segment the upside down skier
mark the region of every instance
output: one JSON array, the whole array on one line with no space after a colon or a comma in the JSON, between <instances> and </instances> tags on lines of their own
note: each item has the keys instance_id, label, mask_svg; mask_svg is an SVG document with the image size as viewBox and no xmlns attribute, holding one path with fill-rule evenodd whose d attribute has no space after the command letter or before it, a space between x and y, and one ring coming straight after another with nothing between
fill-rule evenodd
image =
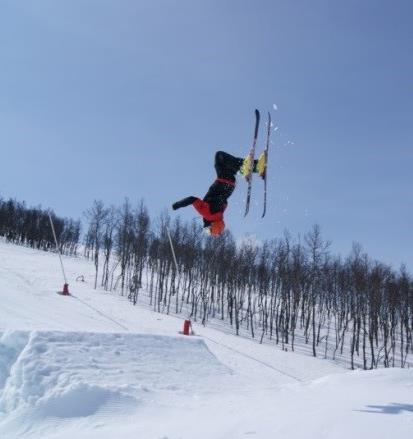
<instances>
[{"instance_id":1,"label":"upside down skier","mask_svg":"<svg viewBox=\"0 0 413 439\"><path fill-rule=\"evenodd\" d=\"M202 217L204 224L204 230L209 234L213 236L217 236L221 235L225 228L224 217L224 212L227 207L227 201L234 191L236 183L236 175L239 171L245 177L249 174L251 167L251 159L250 155L244 159L233 156L223 151L218 151L215 155L215 162L214 166L216 171L217 177L202 200L194 196L189 196L179 201L175 202L172 206L173 210L192 205ZM252 169L254 173L258 173L262 177L264 177L266 161L263 153L258 160L254 160Z\"/></svg>"}]
</instances>

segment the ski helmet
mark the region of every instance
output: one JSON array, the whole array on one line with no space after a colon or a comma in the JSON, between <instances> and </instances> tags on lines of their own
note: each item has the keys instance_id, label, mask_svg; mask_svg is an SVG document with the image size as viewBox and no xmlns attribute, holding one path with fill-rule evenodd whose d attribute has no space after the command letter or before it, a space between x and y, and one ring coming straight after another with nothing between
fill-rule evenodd
<instances>
[{"instance_id":1,"label":"ski helmet","mask_svg":"<svg viewBox=\"0 0 413 439\"><path fill-rule=\"evenodd\" d=\"M225 228L225 224L223 220L213 221L209 228L210 230L211 236L217 236L221 235Z\"/></svg>"}]
</instances>

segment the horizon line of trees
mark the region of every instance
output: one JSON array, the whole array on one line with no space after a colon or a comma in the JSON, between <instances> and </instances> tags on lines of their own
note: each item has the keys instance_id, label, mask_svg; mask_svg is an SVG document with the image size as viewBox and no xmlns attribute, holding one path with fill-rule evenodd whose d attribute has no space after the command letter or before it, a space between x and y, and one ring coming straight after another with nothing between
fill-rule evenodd
<instances>
[{"instance_id":1,"label":"horizon line of trees","mask_svg":"<svg viewBox=\"0 0 413 439\"><path fill-rule=\"evenodd\" d=\"M203 236L200 222L183 223L178 216L173 222L167 211L152 221L145 205L142 201L134 208L127 198L120 207L105 207L103 201L96 201L86 213L88 226L84 241L84 256L95 261L95 289L99 285L108 291L118 291L136 305L142 285L146 291L145 301L156 311L177 314L186 313L188 317L205 325L212 318L227 322L237 335L246 332L260 341L272 340L283 349L297 349L297 338L311 349L312 355L326 358L349 357L352 370L359 365L365 369L396 366L409 367L408 356L413 350L413 280L404 265L397 272L386 264L372 260L356 242L350 255L345 258L330 254L330 243L321 236L320 226L316 225L302 238L293 239L287 231L282 238L265 241L260 245L246 239L238 245L228 230L219 239ZM176 254L178 271L173 260L168 233L171 238Z\"/></svg>"},{"instance_id":2,"label":"horizon line of trees","mask_svg":"<svg viewBox=\"0 0 413 439\"><path fill-rule=\"evenodd\" d=\"M81 237L81 223L72 219L58 217L52 210L44 210L40 207L27 207L25 202L19 202L13 199L4 200L0 197L0 236L5 238L6 241L14 244L28 246L32 248L46 251L55 250L56 247L49 219L49 213L52 219L61 252L68 255L76 255Z\"/></svg>"},{"instance_id":3,"label":"horizon line of trees","mask_svg":"<svg viewBox=\"0 0 413 439\"><path fill-rule=\"evenodd\" d=\"M372 259L355 242L351 253L345 258L330 254L330 243L322 237L320 227L316 225L302 238L294 238L287 232L280 238L265 241L260 245L248 239L238 244L228 230L219 239L203 236L201 222L183 223L178 216L173 222L168 212L164 212L155 219L151 218L145 205L142 201L134 208L127 198L120 207L106 207L102 201L95 201L85 214L87 228L84 238L84 257L93 260L95 268L94 288L100 286L109 291L118 291L136 305L144 285L146 293L144 299L156 312L185 313L188 317L205 325L212 319L224 321L238 334L249 334L260 341L272 341L286 351L307 345L313 356L328 358L349 358L351 368L361 367L365 369L396 366L409 367L408 357L413 351L413 279L404 265L396 272L392 267ZM56 249L48 216L52 215L61 252L75 256L80 245L81 222L58 217L51 211L27 207L25 203L0 199L0 235L8 242L48 251ZM176 268L171 252L169 235L175 250L177 262Z\"/></svg>"}]
</instances>

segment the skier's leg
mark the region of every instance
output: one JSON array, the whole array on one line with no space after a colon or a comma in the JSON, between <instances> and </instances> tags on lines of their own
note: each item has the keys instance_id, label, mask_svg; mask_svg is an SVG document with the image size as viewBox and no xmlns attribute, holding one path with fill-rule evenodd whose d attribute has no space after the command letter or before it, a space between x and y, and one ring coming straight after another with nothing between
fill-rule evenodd
<instances>
[{"instance_id":1,"label":"skier's leg","mask_svg":"<svg viewBox=\"0 0 413 439\"><path fill-rule=\"evenodd\" d=\"M215 155L215 164L214 164L217 175L220 178L229 178L227 177L235 178L236 173L239 171L243 163L244 159L233 156L223 151L218 151Z\"/></svg>"}]
</instances>

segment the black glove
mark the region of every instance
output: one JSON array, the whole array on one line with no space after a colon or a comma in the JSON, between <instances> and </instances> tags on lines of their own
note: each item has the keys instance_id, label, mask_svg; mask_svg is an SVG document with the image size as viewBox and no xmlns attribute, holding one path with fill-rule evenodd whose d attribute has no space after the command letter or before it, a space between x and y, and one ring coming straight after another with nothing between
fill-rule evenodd
<instances>
[{"instance_id":1,"label":"black glove","mask_svg":"<svg viewBox=\"0 0 413 439\"><path fill-rule=\"evenodd\" d=\"M174 203L173 202L172 209L175 210L176 210L180 208L185 207L193 203L197 198L193 196L189 196L181 200Z\"/></svg>"}]
</instances>

